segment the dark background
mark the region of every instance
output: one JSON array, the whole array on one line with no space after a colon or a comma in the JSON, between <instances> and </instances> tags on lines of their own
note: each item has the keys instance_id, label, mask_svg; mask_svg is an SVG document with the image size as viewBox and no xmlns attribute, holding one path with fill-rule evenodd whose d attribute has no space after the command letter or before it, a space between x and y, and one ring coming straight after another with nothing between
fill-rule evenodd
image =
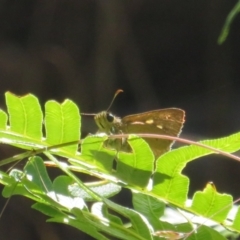
<instances>
[{"instance_id":1,"label":"dark background","mask_svg":"<svg viewBox=\"0 0 240 240\"><path fill-rule=\"evenodd\" d=\"M5 109L4 94L8 90L20 96L30 92L39 97L42 107L46 100L54 99L62 102L66 97L74 100L80 107L83 112L95 113L107 108L116 89L124 89L124 93L118 96L112 108L113 112L120 116L166 107L178 107L185 110L187 116L182 136L194 140L217 138L240 130L240 97L239 93L240 83L240 53L239 49L240 35L240 21L238 16L232 24L230 34L226 42L220 46L216 43L227 15L234 5L236 1L211 0L193 1L105 0L94 1L72 0L26 0L18 1L0 1L0 107ZM69 227L45 222L46 218L34 210L30 209L31 201L15 196L10 201L0 221L0 230L1 240L20 239L42 239L46 240L69 239L91 239ZM214 181L219 192L231 193L236 198L240 196L239 183L240 163L218 156L212 156L190 163L184 171L191 179L190 198L194 191L203 189L208 181ZM83 131L95 133L96 129L92 119L88 118L84 120ZM1 159L12 154L10 148L2 148ZM3 206L5 200L1 199L0 206ZM125 202L126 206L131 202Z\"/></svg>"}]
</instances>

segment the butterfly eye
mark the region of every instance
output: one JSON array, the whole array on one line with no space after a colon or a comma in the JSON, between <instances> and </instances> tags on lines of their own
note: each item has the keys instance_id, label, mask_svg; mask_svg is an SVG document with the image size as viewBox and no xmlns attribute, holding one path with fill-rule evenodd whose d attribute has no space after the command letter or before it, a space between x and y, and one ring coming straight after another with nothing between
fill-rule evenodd
<instances>
[{"instance_id":1,"label":"butterfly eye","mask_svg":"<svg viewBox=\"0 0 240 240\"><path fill-rule=\"evenodd\" d=\"M112 123L114 120L114 116L112 114L108 113L106 115L106 120L107 118L108 122Z\"/></svg>"}]
</instances>

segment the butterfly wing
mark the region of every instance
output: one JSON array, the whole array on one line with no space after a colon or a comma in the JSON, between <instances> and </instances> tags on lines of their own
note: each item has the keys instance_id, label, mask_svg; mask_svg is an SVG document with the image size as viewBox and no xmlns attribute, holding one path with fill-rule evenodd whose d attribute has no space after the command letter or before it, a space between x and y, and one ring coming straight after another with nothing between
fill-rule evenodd
<instances>
[{"instance_id":1,"label":"butterfly wing","mask_svg":"<svg viewBox=\"0 0 240 240\"><path fill-rule=\"evenodd\" d=\"M160 134L172 136L178 136L180 133L183 126L185 114L183 110L175 108L167 108L169 109L164 109L151 111L138 114L132 115L127 116L122 119L122 123L119 129L124 133L141 134L139 133ZM157 158L167 151L169 151L173 141L169 140L162 139L156 138L144 138L148 143L154 153L156 158Z\"/></svg>"}]
</instances>

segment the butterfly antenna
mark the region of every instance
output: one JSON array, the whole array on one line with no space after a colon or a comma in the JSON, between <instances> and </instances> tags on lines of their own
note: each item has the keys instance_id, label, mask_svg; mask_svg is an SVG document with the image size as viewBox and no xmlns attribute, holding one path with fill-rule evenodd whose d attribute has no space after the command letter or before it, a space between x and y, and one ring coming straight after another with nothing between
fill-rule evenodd
<instances>
[{"instance_id":1,"label":"butterfly antenna","mask_svg":"<svg viewBox=\"0 0 240 240\"><path fill-rule=\"evenodd\" d=\"M97 114L93 113L81 113L81 115L86 116L95 116Z\"/></svg>"},{"instance_id":2,"label":"butterfly antenna","mask_svg":"<svg viewBox=\"0 0 240 240\"><path fill-rule=\"evenodd\" d=\"M111 107L115 99L119 93L123 92L123 90L122 89L118 89L115 93L111 102L109 106L106 111L108 112L108 111ZM81 113L81 115L88 116L94 116L97 114L93 113Z\"/></svg>"},{"instance_id":3,"label":"butterfly antenna","mask_svg":"<svg viewBox=\"0 0 240 240\"><path fill-rule=\"evenodd\" d=\"M115 93L111 102L109 106L106 111L108 112L112 105L115 99L119 93L123 92L123 90L122 89L118 89Z\"/></svg>"}]
</instances>

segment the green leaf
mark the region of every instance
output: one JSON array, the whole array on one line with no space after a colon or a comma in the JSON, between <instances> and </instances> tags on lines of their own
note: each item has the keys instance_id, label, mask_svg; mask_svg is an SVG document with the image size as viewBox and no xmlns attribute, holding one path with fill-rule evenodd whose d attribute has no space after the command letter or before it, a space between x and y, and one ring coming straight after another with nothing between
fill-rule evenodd
<instances>
[{"instance_id":1,"label":"green leaf","mask_svg":"<svg viewBox=\"0 0 240 240\"><path fill-rule=\"evenodd\" d=\"M12 177L8 174L2 171L0 171L0 183L4 185L10 186L14 184L15 182L14 178Z\"/></svg>"},{"instance_id":2,"label":"green leaf","mask_svg":"<svg viewBox=\"0 0 240 240\"><path fill-rule=\"evenodd\" d=\"M133 149L133 153L128 153L120 152L117 154L116 152L105 147L102 146L107 137L93 136L89 136L83 140L82 145L81 157L85 159L85 163L88 163L94 166L97 169L94 171L101 171L115 176L122 181L126 182L130 185L134 185L140 187L140 188L145 187L148 183L153 170L154 158L153 154L148 145L144 140L136 136L129 136L129 143ZM114 159L117 159L117 164L116 171L113 172ZM69 160L72 164L76 165L79 164L75 161Z\"/></svg>"},{"instance_id":3,"label":"green leaf","mask_svg":"<svg viewBox=\"0 0 240 240\"><path fill-rule=\"evenodd\" d=\"M167 228L166 224L161 221L160 222L160 218L164 213L165 207L165 203L151 196L146 195L139 193L133 193L133 203L134 209L146 217L149 222L154 229L156 231L161 229L162 230ZM170 223L167 229L171 230L170 225Z\"/></svg>"},{"instance_id":4,"label":"green leaf","mask_svg":"<svg viewBox=\"0 0 240 240\"><path fill-rule=\"evenodd\" d=\"M152 234L153 230L149 223L148 223L144 217L136 211L133 210L125 207L123 207L110 201L106 199L105 198L104 202L109 208L113 210L127 218L129 218L132 224L133 229L144 239L152 239Z\"/></svg>"},{"instance_id":5,"label":"green leaf","mask_svg":"<svg viewBox=\"0 0 240 240\"><path fill-rule=\"evenodd\" d=\"M15 180L11 185L7 185L3 190L3 196L8 197L12 196L13 195L22 195L29 198L34 199L32 200L43 202L48 201L49 196L48 198L47 194L53 190L51 181L47 174L46 169L41 158L39 157L32 157L31 159L24 168L24 172L14 169L10 172L10 176L12 176Z\"/></svg>"},{"instance_id":6,"label":"green leaf","mask_svg":"<svg viewBox=\"0 0 240 240\"><path fill-rule=\"evenodd\" d=\"M13 169L9 174L9 178L8 183L4 188L2 192L2 195L7 198L15 194L18 194L29 197L30 196L31 198L31 194L24 188L22 182L21 184L20 180L23 176L23 172L19 170L15 169ZM5 178L6 180L6 175Z\"/></svg>"},{"instance_id":7,"label":"green leaf","mask_svg":"<svg viewBox=\"0 0 240 240\"><path fill-rule=\"evenodd\" d=\"M114 215L109 213L108 210L107 206L102 202L98 202L94 204L93 203L91 210L92 213L97 216L102 217L102 216L119 225L121 225L121 227L125 227L124 226L120 217Z\"/></svg>"},{"instance_id":8,"label":"green leaf","mask_svg":"<svg viewBox=\"0 0 240 240\"><path fill-rule=\"evenodd\" d=\"M2 192L2 195L7 198L12 196L15 195L21 195L34 200L44 202L46 198L45 199L45 194L46 193L42 192L41 188L34 183L30 181L26 178L26 175L22 172L16 169L13 169L10 173L10 174L15 180L13 184L5 186Z\"/></svg>"},{"instance_id":9,"label":"green leaf","mask_svg":"<svg viewBox=\"0 0 240 240\"><path fill-rule=\"evenodd\" d=\"M196 230L196 233L193 233L189 238L188 236L187 240L218 240L228 240L225 237L215 230L213 228L205 226L199 226L201 227Z\"/></svg>"},{"instance_id":10,"label":"green leaf","mask_svg":"<svg viewBox=\"0 0 240 240\"><path fill-rule=\"evenodd\" d=\"M49 177L44 164L42 158L41 158L37 156L36 157L32 157L27 164L24 169L26 173L26 176L31 182L36 184L43 192L47 193L53 191L53 188L51 180Z\"/></svg>"},{"instance_id":11,"label":"green leaf","mask_svg":"<svg viewBox=\"0 0 240 240\"><path fill-rule=\"evenodd\" d=\"M230 12L227 17L221 32L219 37L218 40L218 44L222 44L226 39L228 36L230 29L230 27L233 21L239 13L240 11L240 1L238 1L234 7Z\"/></svg>"},{"instance_id":12,"label":"green leaf","mask_svg":"<svg viewBox=\"0 0 240 240\"><path fill-rule=\"evenodd\" d=\"M227 194L220 194L216 191L215 187L211 184L207 184L206 188L201 192L199 191L194 194L191 210L192 210L199 213L203 216L205 217L209 217L213 220L220 222L223 222L226 218L230 209L231 209L232 205L232 196Z\"/></svg>"},{"instance_id":13,"label":"green leaf","mask_svg":"<svg viewBox=\"0 0 240 240\"><path fill-rule=\"evenodd\" d=\"M108 198L113 196L120 192L121 188L121 187L116 184L110 182L104 181L98 181L100 182L86 183L84 184L89 187L92 191L96 193L103 198ZM68 188L69 192L75 197L80 197L86 201L92 201L96 200L94 199L85 191L76 184L72 184L68 186Z\"/></svg>"},{"instance_id":14,"label":"green leaf","mask_svg":"<svg viewBox=\"0 0 240 240\"><path fill-rule=\"evenodd\" d=\"M85 218L83 212L78 209L74 209L74 210L71 215L69 215L61 211L58 211L57 209L47 205L39 203L36 203L31 207L45 214L46 215L52 217L46 221L51 222L56 222L69 225L78 229L86 233L90 236L94 237L95 239L108 240L103 235L99 233L97 229L93 226L89 220ZM73 218L72 214L75 214L76 216L77 217Z\"/></svg>"},{"instance_id":15,"label":"green leaf","mask_svg":"<svg viewBox=\"0 0 240 240\"><path fill-rule=\"evenodd\" d=\"M69 185L73 184L73 180L68 176L59 176L54 180L53 184L54 192L56 195L56 196L58 203L65 207L69 209L76 208L82 209L86 207L86 205L84 201L81 197L75 197L71 195L69 189Z\"/></svg>"},{"instance_id":16,"label":"green leaf","mask_svg":"<svg viewBox=\"0 0 240 240\"><path fill-rule=\"evenodd\" d=\"M46 204L38 202L34 204L33 203L32 208L39 211L47 216L53 217L57 218L67 216L67 214L65 214L57 208L55 207L57 206L50 206Z\"/></svg>"},{"instance_id":17,"label":"green leaf","mask_svg":"<svg viewBox=\"0 0 240 240\"><path fill-rule=\"evenodd\" d=\"M75 103L69 100L65 100L62 104L52 100L45 103L45 115L46 137L46 142L51 145L54 145L68 142L75 141L80 139L80 116L78 108ZM72 144L72 145L64 147L65 151L76 152L78 149L78 144Z\"/></svg>"},{"instance_id":18,"label":"green leaf","mask_svg":"<svg viewBox=\"0 0 240 240\"><path fill-rule=\"evenodd\" d=\"M175 204L184 206L187 199L188 190L189 184L189 179L181 173L184 168L188 162L192 161L200 157L213 153L213 151L199 146L192 145L190 146L182 147L171 151L161 156L158 160L157 164L156 171L153 176L153 186L152 193L156 195L156 196L160 196ZM220 150L228 152L232 152L236 151L240 149L240 132L226 137L218 139L203 141L199 142L208 146L213 147Z\"/></svg>"},{"instance_id":19,"label":"green leaf","mask_svg":"<svg viewBox=\"0 0 240 240\"><path fill-rule=\"evenodd\" d=\"M229 226L231 230L232 228L234 231L234 229L238 231L239 233L240 231L240 208L239 206L236 214L234 218L234 220L232 224L232 225Z\"/></svg>"},{"instance_id":20,"label":"green leaf","mask_svg":"<svg viewBox=\"0 0 240 240\"><path fill-rule=\"evenodd\" d=\"M0 129L6 130L7 128L7 123L8 117L6 113L2 110L0 108Z\"/></svg>"},{"instance_id":21,"label":"green leaf","mask_svg":"<svg viewBox=\"0 0 240 240\"><path fill-rule=\"evenodd\" d=\"M128 141L134 153L119 152L118 156L116 172L115 175L123 181L128 183L128 185L134 185L141 188L147 187L148 183L153 171L154 165L154 156L149 146L145 140L134 135L130 135Z\"/></svg>"},{"instance_id":22,"label":"green leaf","mask_svg":"<svg viewBox=\"0 0 240 240\"><path fill-rule=\"evenodd\" d=\"M10 125L10 130L17 133L21 134L24 136L40 140L42 139L42 127L41 129L43 118L41 108L37 98L33 95L32 94L28 94L23 97L18 97L9 92L8 92L4 95L6 95L6 102L8 109Z\"/></svg>"},{"instance_id":23,"label":"green leaf","mask_svg":"<svg viewBox=\"0 0 240 240\"><path fill-rule=\"evenodd\" d=\"M107 233L108 235L117 237L118 239L135 240L145 240L146 232L143 236L136 232L135 228L128 228L124 225L122 223L119 218L118 218L112 214L109 214L108 211L113 208L108 209L109 206L106 205L102 203L97 203L93 205L92 210L92 214L84 214L84 212L82 212L91 225L91 226L95 226L99 231ZM139 222L137 216L132 216L132 220L135 220L135 224L139 224ZM75 210L74 212L77 216L81 217ZM113 204L111 201L107 200L109 204ZM132 215L134 214L129 214ZM153 238L148 238L151 239Z\"/></svg>"},{"instance_id":24,"label":"green leaf","mask_svg":"<svg viewBox=\"0 0 240 240\"><path fill-rule=\"evenodd\" d=\"M72 209L72 214L76 215L75 216L75 219L71 218L68 219L70 220L64 223L66 223L86 233L96 239L103 240L107 240L108 238L101 234L99 229L100 228L96 227L100 225L103 229L103 230L107 228L107 227L102 224L100 224L98 223L98 219L93 217L90 213L89 215L85 212L78 209ZM56 221L54 222L59 222L63 220L59 218L51 219L52 220ZM89 219L90 217L91 216L92 216L93 220ZM109 229L110 229L109 225L108 228Z\"/></svg>"},{"instance_id":25,"label":"green leaf","mask_svg":"<svg viewBox=\"0 0 240 240\"><path fill-rule=\"evenodd\" d=\"M100 171L105 172L103 173L108 173L112 174L113 161L115 156L115 152L104 147L103 148L103 143L106 139L106 137L94 136L89 136L84 139L83 139L81 147L81 157L84 158L84 162L87 164L91 164L88 166L92 166L93 170ZM77 162L72 162L73 164L77 164Z\"/></svg>"}]
</instances>

